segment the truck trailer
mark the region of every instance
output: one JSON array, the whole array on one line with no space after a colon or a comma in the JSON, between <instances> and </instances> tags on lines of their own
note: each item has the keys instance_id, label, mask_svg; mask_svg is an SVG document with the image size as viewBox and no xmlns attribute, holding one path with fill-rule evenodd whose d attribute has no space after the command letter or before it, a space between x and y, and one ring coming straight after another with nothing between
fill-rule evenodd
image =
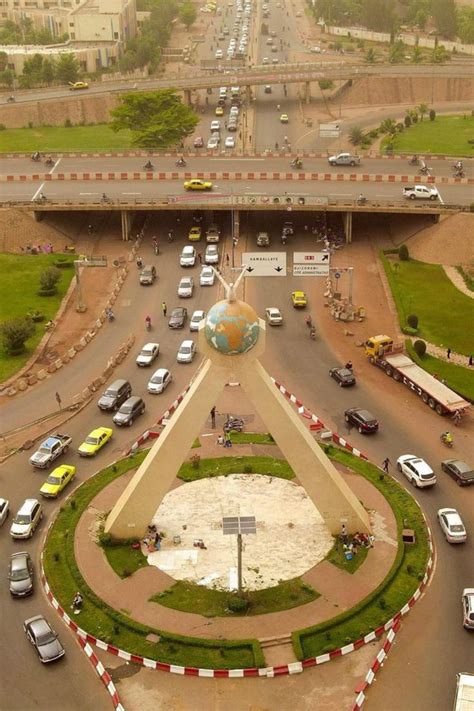
<instances>
[{"instance_id":1,"label":"truck trailer","mask_svg":"<svg viewBox=\"0 0 474 711\"><path fill-rule=\"evenodd\" d=\"M452 415L457 411L461 416L471 404L459 395L433 376L424 370L403 353L403 344L394 344L390 336L380 335L368 339L365 344L365 351L370 362L384 370L387 375L404 384L420 396L423 402L440 415Z\"/></svg>"},{"instance_id":2,"label":"truck trailer","mask_svg":"<svg viewBox=\"0 0 474 711\"><path fill-rule=\"evenodd\" d=\"M457 673L457 683L455 699L453 711L474 711L474 675L469 673Z\"/></svg>"}]
</instances>

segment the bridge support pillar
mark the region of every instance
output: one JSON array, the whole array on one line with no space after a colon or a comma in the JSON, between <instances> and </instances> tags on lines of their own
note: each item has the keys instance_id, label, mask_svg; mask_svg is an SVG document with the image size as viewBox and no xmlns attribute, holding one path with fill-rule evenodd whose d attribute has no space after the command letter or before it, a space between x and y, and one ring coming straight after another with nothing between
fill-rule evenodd
<instances>
[{"instance_id":1,"label":"bridge support pillar","mask_svg":"<svg viewBox=\"0 0 474 711\"><path fill-rule=\"evenodd\" d=\"M252 98L251 86L249 85L245 87L245 100L248 108L250 106Z\"/></svg>"},{"instance_id":2,"label":"bridge support pillar","mask_svg":"<svg viewBox=\"0 0 474 711\"><path fill-rule=\"evenodd\" d=\"M343 224L346 241L346 243L352 243L352 222L353 212L346 212L342 213L343 217Z\"/></svg>"},{"instance_id":3,"label":"bridge support pillar","mask_svg":"<svg viewBox=\"0 0 474 711\"><path fill-rule=\"evenodd\" d=\"M41 222L42 221L44 216L44 212L42 211L35 211L37 210L33 211L34 220L37 222Z\"/></svg>"},{"instance_id":4,"label":"bridge support pillar","mask_svg":"<svg viewBox=\"0 0 474 711\"><path fill-rule=\"evenodd\" d=\"M231 224L232 246L231 267L234 268L236 261L236 251L238 246L240 234L240 211L232 208L231 215Z\"/></svg>"},{"instance_id":5,"label":"bridge support pillar","mask_svg":"<svg viewBox=\"0 0 474 711\"><path fill-rule=\"evenodd\" d=\"M185 89L184 92L184 97L185 103L189 106L193 105L192 104L191 97L191 90L187 89Z\"/></svg>"},{"instance_id":6,"label":"bridge support pillar","mask_svg":"<svg viewBox=\"0 0 474 711\"><path fill-rule=\"evenodd\" d=\"M131 221L131 213L128 211L121 211L121 216L122 238L123 241L130 241Z\"/></svg>"},{"instance_id":7,"label":"bridge support pillar","mask_svg":"<svg viewBox=\"0 0 474 711\"><path fill-rule=\"evenodd\" d=\"M304 100L307 105L311 102L311 92L310 83L308 80L304 85Z\"/></svg>"}]
</instances>

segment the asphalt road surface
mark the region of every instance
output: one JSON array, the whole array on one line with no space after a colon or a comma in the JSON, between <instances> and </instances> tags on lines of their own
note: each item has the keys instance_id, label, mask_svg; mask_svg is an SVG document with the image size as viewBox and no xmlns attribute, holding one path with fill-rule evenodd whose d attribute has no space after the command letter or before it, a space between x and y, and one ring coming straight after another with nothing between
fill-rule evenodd
<instances>
[{"instance_id":1,"label":"asphalt road surface","mask_svg":"<svg viewBox=\"0 0 474 711\"><path fill-rule=\"evenodd\" d=\"M263 361L269 372L329 424L378 462L388 455L393 463L401 453L412 452L427 458L439 472L439 461L448 455L437 440L445 423L404 388L374 369L368 381L361 375L355 390L342 390L328 376L328 368L343 361L345 354L334 354L322 337L310 342L303 314L291 309L289 294L296 286L308 292L310 313L317 321L322 302L320 281L287 277L283 279L246 279L245 297L262 316L265 306L274 305L281 307L286 323L279 329L268 329L267 348ZM199 267L186 271L178 266L178 254L185 243L188 224L182 224L181 235L173 244L164 244L160 257L153 256L150 243L141 250L144 260L155 262L160 276L153 287L140 287L135 273L130 273L115 307L116 322L104 326L85 354L69 364L68 368L4 405L4 419L8 422L28 421L54 407L54 392L59 391L65 403L101 370L110 353L132 332L136 333L135 349L115 373L131 380L134 394L144 396L148 410L131 428L115 429L113 441L93 461L81 460L74 451L87 433L98 425L111 425L111 416L100 412L94 401L64 428L73 436L73 447L63 461L77 465L77 484L118 456L135 437L155 421L188 382L199 359L192 366L176 365L176 354L180 341L189 336L188 328L177 332L169 330L159 308L164 298L170 308L179 303L176 286L182 274L192 274L197 282ZM383 709L400 708L450 708L456 671L472 668L472 640L461 626L460 591L471 582L466 572L472 570L473 540L460 547L449 546L441 535L436 519L436 509L448 505L458 508L469 531L474 530L474 488L460 489L448 476L441 474L434 489L415 493L432 528L438 554L435 577L421 604L412 612L398 644L403 651L403 662L396 647L376 689L383 694ZM54 615L38 588L30 601L9 600L4 582L5 619L1 643L2 654L15 655L20 672L10 675L2 666L4 698L12 698L12 708L82 708L81 699L97 684L81 653L57 619L54 623L68 647L65 662L85 672L65 674L63 662L46 670L40 666L21 631L21 624L29 614L42 612L54 621ZM30 452L17 455L0 466L1 495L10 499L13 512L25 497L35 496L46 475L32 469L27 461ZM146 395L146 383L154 367L140 370L133 359L143 343L155 340L160 343L160 354L155 367L169 367L175 379L163 396ZM26 544L11 543L7 523L0 537L0 554L5 562L12 550L29 549L37 564L41 542L51 516L60 502L44 501L45 516L40 530ZM347 428L343 416L344 408L356 404L372 410L383 424L375 437L365 437ZM218 298L218 287L204 288L197 286L193 298L186 301L188 311L207 307ZM472 441L461 427L456 433L456 456L473 458ZM242 248L252 250L257 218L253 215L252 222L243 225ZM287 251L305 250L304 232L300 228ZM154 325L151 333L145 333L144 318L150 312ZM148 228L151 236L161 224L155 215ZM222 256L231 249L228 241L220 246ZM273 216L265 221L265 228L274 230ZM397 693L387 698L383 691L385 685ZM404 663L404 684L400 686L400 664ZM44 684L45 674L55 676L50 684Z\"/></svg>"}]
</instances>

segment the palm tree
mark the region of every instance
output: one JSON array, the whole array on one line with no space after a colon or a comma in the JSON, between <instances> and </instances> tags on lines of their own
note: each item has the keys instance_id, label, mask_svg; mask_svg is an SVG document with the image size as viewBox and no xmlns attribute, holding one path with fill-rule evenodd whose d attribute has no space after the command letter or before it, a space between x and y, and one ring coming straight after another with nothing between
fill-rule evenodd
<instances>
[{"instance_id":1,"label":"palm tree","mask_svg":"<svg viewBox=\"0 0 474 711\"><path fill-rule=\"evenodd\" d=\"M412 63L413 63L417 64L421 62L423 58L421 49L418 45L413 48L412 57Z\"/></svg>"},{"instance_id":2,"label":"palm tree","mask_svg":"<svg viewBox=\"0 0 474 711\"><path fill-rule=\"evenodd\" d=\"M420 116L420 120L423 121L423 117L428 113L429 109L428 105L424 103L420 103L416 108Z\"/></svg>"},{"instance_id":3,"label":"palm tree","mask_svg":"<svg viewBox=\"0 0 474 711\"><path fill-rule=\"evenodd\" d=\"M380 130L384 133L389 134L387 135L394 136L397 132L397 126L396 122L392 119L390 118L386 118L380 125Z\"/></svg>"},{"instance_id":4,"label":"palm tree","mask_svg":"<svg viewBox=\"0 0 474 711\"><path fill-rule=\"evenodd\" d=\"M363 132L360 126L355 125L350 129L349 136L349 140L351 144L355 146L360 144L362 142L363 138Z\"/></svg>"},{"instance_id":5,"label":"palm tree","mask_svg":"<svg viewBox=\"0 0 474 711\"><path fill-rule=\"evenodd\" d=\"M375 51L373 48L369 48L365 56L365 61L370 64L374 64L376 61L377 56Z\"/></svg>"},{"instance_id":6,"label":"palm tree","mask_svg":"<svg viewBox=\"0 0 474 711\"><path fill-rule=\"evenodd\" d=\"M389 63L399 63L403 61L404 53L404 43L400 40L390 47L389 58Z\"/></svg>"}]
</instances>

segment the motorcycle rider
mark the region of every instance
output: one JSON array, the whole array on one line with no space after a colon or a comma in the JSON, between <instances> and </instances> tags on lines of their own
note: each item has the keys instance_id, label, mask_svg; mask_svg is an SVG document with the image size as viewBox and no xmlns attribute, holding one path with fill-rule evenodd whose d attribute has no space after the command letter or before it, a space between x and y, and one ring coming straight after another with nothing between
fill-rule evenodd
<instances>
[{"instance_id":1,"label":"motorcycle rider","mask_svg":"<svg viewBox=\"0 0 474 711\"><path fill-rule=\"evenodd\" d=\"M147 316L145 320L146 325L146 329L148 332L151 328L151 320L150 316Z\"/></svg>"},{"instance_id":2,"label":"motorcycle rider","mask_svg":"<svg viewBox=\"0 0 474 711\"><path fill-rule=\"evenodd\" d=\"M148 160L144 167L147 170L153 170L153 166L154 167L150 160Z\"/></svg>"},{"instance_id":3,"label":"motorcycle rider","mask_svg":"<svg viewBox=\"0 0 474 711\"><path fill-rule=\"evenodd\" d=\"M445 431L441 436L442 441L449 446L452 446L453 442L453 438L452 434L448 431Z\"/></svg>"},{"instance_id":4,"label":"motorcycle rider","mask_svg":"<svg viewBox=\"0 0 474 711\"><path fill-rule=\"evenodd\" d=\"M40 153L37 151L33 153L31 157L33 161L39 161L40 159Z\"/></svg>"},{"instance_id":5,"label":"motorcycle rider","mask_svg":"<svg viewBox=\"0 0 474 711\"><path fill-rule=\"evenodd\" d=\"M419 161L418 156L417 154L414 154L410 160L410 164L415 165L417 165Z\"/></svg>"},{"instance_id":6,"label":"motorcycle rider","mask_svg":"<svg viewBox=\"0 0 474 711\"><path fill-rule=\"evenodd\" d=\"M137 268L141 269L143 264L142 260L140 256L137 256L136 260Z\"/></svg>"},{"instance_id":7,"label":"motorcycle rider","mask_svg":"<svg viewBox=\"0 0 474 711\"><path fill-rule=\"evenodd\" d=\"M178 167L182 167L186 166L186 162L183 156L180 156L176 162L176 164Z\"/></svg>"},{"instance_id":8,"label":"motorcycle rider","mask_svg":"<svg viewBox=\"0 0 474 711\"><path fill-rule=\"evenodd\" d=\"M360 193L357 199L357 203L360 205L362 205L366 203L367 201L366 197L361 193Z\"/></svg>"}]
</instances>

